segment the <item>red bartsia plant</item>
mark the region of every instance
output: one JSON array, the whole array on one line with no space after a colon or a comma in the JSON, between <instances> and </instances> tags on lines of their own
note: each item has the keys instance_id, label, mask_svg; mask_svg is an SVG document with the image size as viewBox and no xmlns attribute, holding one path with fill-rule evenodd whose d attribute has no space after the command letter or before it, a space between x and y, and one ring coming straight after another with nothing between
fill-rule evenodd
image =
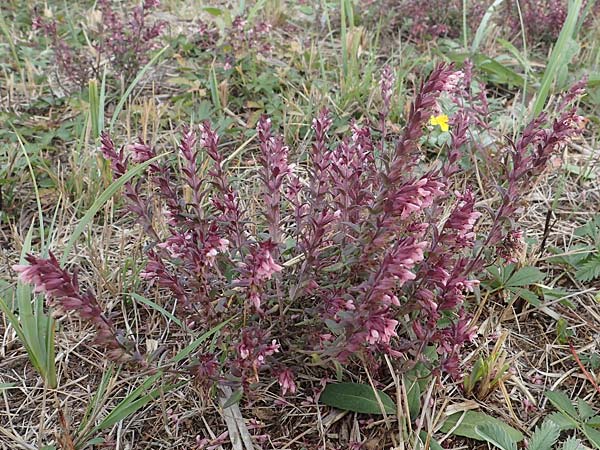
<instances>
[{"instance_id":1,"label":"red bartsia plant","mask_svg":"<svg viewBox=\"0 0 600 450\"><path fill-rule=\"evenodd\" d=\"M211 351L199 351L187 368L204 386L221 379L248 387L266 375L278 380L284 392L295 393L294 371L284 362L299 358L306 351L343 362L359 356L374 364L386 353L399 362L424 360L426 347L438 350L434 368L460 377L461 348L475 337L465 302L486 265L494 263L499 255L508 260L521 238L513 220L533 180L545 170L551 157L579 131L581 119L569 105L581 93L582 83L565 95L562 115L547 126L548 116L537 117L505 150L504 177L499 184L501 203L485 209L477 207L477 193L466 185L456 165L466 146L471 144L470 128L480 126L465 103L451 119L452 137L444 158L429 162L422 148L430 117L441 113L441 96L463 97L470 74L439 64L417 91L400 138L384 132L392 98L393 74L389 68L383 70L378 129L354 121L347 136L337 136L331 131L332 117L324 110L312 122L314 137L306 161L289 162L293 155L265 116L256 126L262 189L253 209L239 196L226 168L227 160L216 131L208 123L184 129L179 147L180 161L150 164L145 177L124 184L124 197L129 209L147 232L148 261L140 276L161 292L165 305L176 310L189 332L200 331L228 320ZM153 147L141 141L118 150L109 136L103 134L101 150L117 178L123 175L131 162L145 161L157 155ZM51 285L58 289L69 277L54 264L30 256L31 268L18 267L23 279L45 291L55 304L65 297L61 292L49 289L45 278L27 276L50 266L63 277ZM63 308L81 310L80 305L62 301ZM199 163L200 148L211 160ZM98 315L81 315L97 324ZM262 214L247 213L257 208Z\"/></svg>"},{"instance_id":2,"label":"red bartsia plant","mask_svg":"<svg viewBox=\"0 0 600 450\"><path fill-rule=\"evenodd\" d=\"M166 24L161 21L151 20L151 14L159 5L159 0L144 0L136 6L125 11L118 11L114 0L99 0L97 4L99 16L96 24L89 21L87 34L92 50L85 44L74 42L61 34L58 22L54 19L42 16L35 16L33 20L33 29L42 31L50 41L60 77L81 87L87 86L89 79L102 77L102 68L108 64L116 77L122 77L126 82L131 80L149 59L151 51L159 47L158 40Z\"/></svg>"},{"instance_id":3,"label":"red bartsia plant","mask_svg":"<svg viewBox=\"0 0 600 450\"><path fill-rule=\"evenodd\" d=\"M481 21L487 9L494 2L487 0L473 1L453 0L442 2L411 0L388 0L388 8L383 8L378 4L378 11L395 11L394 17L400 17L402 21L401 26L405 28L412 38L420 39L428 35L435 38L446 36L456 38L463 34L463 8L467 8L466 14L467 22L470 32L474 33ZM552 43L557 39L568 12L568 0L520 0L518 4L514 1L503 2L492 17L496 24L502 27L511 35L519 37L516 44L520 43L522 26L524 26L527 39L530 44L545 44ZM598 12L597 3L586 21L588 25L592 23L594 14Z\"/></svg>"},{"instance_id":4,"label":"red bartsia plant","mask_svg":"<svg viewBox=\"0 0 600 450\"><path fill-rule=\"evenodd\" d=\"M230 69L236 61L248 54L259 54L267 57L273 50L271 35L272 26L269 22L263 21L249 22L247 18L243 15L238 15L228 24L224 23L219 28L215 23L198 20L198 32L196 40L197 45L203 50L208 51L212 54L216 51L222 56L225 69Z\"/></svg>"}]
</instances>

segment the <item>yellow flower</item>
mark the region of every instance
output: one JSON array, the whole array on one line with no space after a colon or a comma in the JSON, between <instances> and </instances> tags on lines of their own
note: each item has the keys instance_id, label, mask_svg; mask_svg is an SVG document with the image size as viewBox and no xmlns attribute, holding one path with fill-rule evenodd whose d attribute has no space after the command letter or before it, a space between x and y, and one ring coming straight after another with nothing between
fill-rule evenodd
<instances>
[{"instance_id":1,"label":"yellow flower","mask_svg":"<svg viewBox=\"0 0 600 450\"><path fill-rule=\"evenodd\" d=\"M443 132L445 132L449 131L449 125L448 123L449 119L447 115L443 114L441 115L435 116L431 116L429 123L434 126L438 125Z\"/></svg>"}]
</instances>

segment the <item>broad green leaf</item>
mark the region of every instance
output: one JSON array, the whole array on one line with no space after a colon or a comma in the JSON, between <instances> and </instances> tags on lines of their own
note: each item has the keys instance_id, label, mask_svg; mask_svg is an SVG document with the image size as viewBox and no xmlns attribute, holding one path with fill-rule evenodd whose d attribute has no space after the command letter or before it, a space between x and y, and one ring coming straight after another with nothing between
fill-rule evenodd
<instances>
[{"instance_id":1,"label":"broad green leaf","mask_svg":"<svg viewBox=\"0 0 600 450\"><path fill-rule=\"evenodd\" d=\"M559 343L564 344L568 343L570 337L574 334L572 330L568 328L568 323L565 319L561 317L556 324L556 329L557 339Z\"/></svg>"},{"instance_id":2,"label":"broad green leaf","mask_svg":"<svg viewBox=\"0 0 600 450\"><path fill-rule=\"evenodd\" d=\"M409 413L412 420L415 420L418 416L421 409L421 391L420 386L417 379L413 377L407 377L408 384L407 397L409 409Z\"/></svg>"},{"instance_id":3,"label":"broad green leaf","mask_svg":"<svg viewBox=\"0 0 600 450\"><path fill-rule=\"evenodd\" d=\"M541 303L538 296L533 292L525 288L513 287L508 290L517 296L524 299L532 305L536 307L540 307Z\"/></svg>"},{"instance_id":4,"label":"broad green leaf","mask_svg":"<svg viewBox=\"0 0 600 450\"><path fill-rule=\"evenodd\" d=\"M473 61L477 68L488 73L492 82L503 84L507 84L511 86L515 85L521 87L525 87L525 80L521 75L497 61L481 54L474 55Z\"/></svg>"},{"instance_id":5,"label":"broad green leaf","mask_svg":"<svg viewBox=\"0 0 600 450\"><path fill-rule=\"evenodd\" d=\"M590 418L586 421L588 425L595 427L600 427L600 415L596 415Z\"/></svg>"},{"instance_id":6,"label":"broad green leaf","mask_svg":"<svg viewBox=\"0 0 600 450\"><path fill-rule=\"evenodd\" d=\"M373 389L370 385L366 384L350 383L337 383L327 385L322 393L320 397L320 402L329 406L344 410L368 414L382 414L382 412ZM382 403L386 414L396 414L396 406L393 400L383 391L377 390L377 393Z\"/></svg>"},{"instance_id":7,"label":"broad green leaf","mask_svg":"<svg viewBox=\"0 0 600 450\"><path fill-rule=\"evenodd\" d=\"M564 442L562 447L561 450L583 450L584 448L580 440L575 438L571 437Z\"/></svg>"},{"instance_id":8,"label":"broad green leaf","mask_svg":"<svg viewBox=\"0 0 600 450\"><path fill-rule=\"evenodd\" d=\"M496 424L489 423L481 425L477 425L475 428L475 432L479 435L480 439L484 440L489 443L502 450L517 450L516 442L508 433L505 429Z\"/></svg>"},{"instance_id":9,"label":"broad green leaf","mask_svg":"<svg viewBox=\"0 0 600 450\"><path fill-rule=\"evenodd\" d=\"M444 450L442 446L434 439L430 437L429 445L429 449L432 450ZM428 433L422 430L419 434L420 439L423 443L427 443L427 439Z\"/></svg>"},{"instance_id":10,"label":"broad green leaf","mask_svg":"<svg viewBox=\"0 0 600 450\"><path fill-rule=\"evenodd\" d=\"M0 391L3 390L9 389L13 388L17 386L17 383L0 383Z\"/></svg>"},{"instance_id":11,"label":"broad green leaf","mask_svg":"<svg viewBox=\"0 0 600 450\"><path fill-rule=\"evenodd\" d=\"M545 420L540 427L536 428L529 442L528 450L553 450L554 446L558 439L560 434L560 429L557 424L550 420Z\"/></svg>"},{"instance_id":12,"label":"broad green leaf","mask_svg":"<svg viewBox=\"0 0 600 450\"><path fill-rule=\"evenodd\" d=\"M460 420L460 424L453 432L453 434L478 440L482 440L480 436L475 430L476 426L479 426L488 424L497 425L505 430L512 440L519 442L525 438L522 433L514 428L491 416L482 412L474 411L467 411L463 413L461 412L449 416L442 426L441 431L447 434Z\"/></svg>"},{"instance_id":13,"label":"broad green leaf","mask_svg":"<svg viewBox=\"0 0 600 450\"><path fill-rule=\"evenodd\" d=\"M506 285L508 287L523 287L531 285L537 283L541 281L545 278L545 274L541 271L535 267L528 266L520 269L516 272L507 280Z\"/></svg>"},{"instance_id":14,"label":"broad green leaf","mask_svg":"<svg viewBox=\"0 0 600 450\"><path fill-rule=\"evenodd\" d=\"M575 278L579 281L584 282L588 282L597 279L600 275L600 256L596 255L584 261L584 263L577 267L575 274Z\"/></svg>"},{"instance_id":15,"label":"broad green leaf","mask_svg":"<svg viewBox=\"0 0 600 450\"><path fill-rule=\"evenodd\" d=\"M484 375L485 365L483 358L480 357L475 363L472 368L469 376L464 378L463 383L465 390L470 393L475 387L478 381L482 379L483 375Z\"/></svg>"},{"instance_id":16,"label":"broad green leaf","mask_svg":"<svg viewBox=\"0 0 600 450\"><path fill-rule=\"evenodd\" d=\"M557 409L564 414L568 415L572 418L577 419L578 415L571 401L567 395L560 391L546 391L544 394Z\"/></svg>"},{"instance_id":17,"label":"broad green leaf","mask_svg":"<svg viewBox=\"0 0 600 450\"><path fill-rule=\"evenodd\" d=\"M583 421L587 421L594 416L597 412L594 408L593 408L584 400L580 398L577 398L577 408L579 412L579 415Z\"/></svg>"},{"instance_id":18,"label":"broad green leaf","mask_svg":"<svg viewBox=\"0 0 600 450\"><path fill-rule=\"evenodd\" d=\"M571 418L567 415L560 412L554 412L547 417L547 420L551 420L554 423L559 427L561 431L574 429L578 426L578 422L575 419Z\"/></svg>"},{"instance_id":19,"label":"broad green leaf","mask_svg":"<svg viewBox=\"0 0 600 450\"><path fill-rule=\"evenodd\" d=\"M583 427L583 431L588 440L591 442L596 449L600 449L600 431L599 431L592 427L584 423Z\"/></svg>"}]
</instances>

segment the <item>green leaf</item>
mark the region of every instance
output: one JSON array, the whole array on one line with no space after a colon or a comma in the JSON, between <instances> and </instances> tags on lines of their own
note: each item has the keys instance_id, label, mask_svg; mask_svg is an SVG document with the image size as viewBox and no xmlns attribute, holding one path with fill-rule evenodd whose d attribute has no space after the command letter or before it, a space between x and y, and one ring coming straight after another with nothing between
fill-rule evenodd
<instances>
[{"instance_id":1,"label":"green leaf","mask_svg":"<svg viewBox=\"0 0 600 450\"><path fill-rule=\"evenodd\" d=\"M471 52L473 53L477 52L478 48L488 32L489 26L490 21L492 16L496 10L504 0L495 0L488 8L485 13L476 31L472 44L471 48Z\"/></svg>"},{"instance_id":2,"label":"green leaf","mask_svg":"<svg viewBox=\"0 0 600 450\"><path fill-rule=\"evenodd\" d=\"M418 416L421 409L421 390L417 378L413 377L406 377L409 384L407 392L407 396L409 411L410 416L411 420L415 420Z\"/></svg>"},{"instance_id":3,"label":"green leaf","mask_svg":"<svg viewBox=\"0 0 600 450\"><path fill-rule=\"evenodd\" d=\"M480 425L475 426L475 432L479 435L480 439L484 440L489 443L502 450L517 450L516 442L508 433L505 429L496 424L490 423Z\"/></svg>"},{"instance_id":4,"label":"green leaf","mask_svg":"<svg viewBox=\"0 0 600 450\"><path fill-rule=\"evenodd\" d=\"M204 11L213 16L217 17L222 15L222 11L220 8L212 7L206 7L202 9L204 10Z\"/></svg>"},{"instance_id":5,"label":"green leaf","mask_svg":"<svg viewBox=\"0 0 600 450\"><path fill-rule=\"evenodd\" d=\"M64 264L73 246L86 227L92 220L95 215L110 198L129 180L142 172L151 164L155 162L159 159L167 155L169 153L165 153L157 156L127 171L125 174L114 181L99 195L90 208L82 218L72 233L66 246L61 259L61 264Z\"/></svg>"},{"instance_id":6,"label":"green leaf","mask_svg":"<svg viewBox=\"0 0 600 450\"><path fill-rule=\"evenodd\" d=\"M143 67L124 93L113 112L111 121L109 125L109 131L112 131L117 119L132 91L152 65L154 65L162 55L170 46L167 45L155 54L149 62Z\"/></svg>"},{"instance_id":7,"label":"green leaf","mask_svg":"<svg viewBox=\"0 0 600 450\"><path fill-rule=\"evenodd\" d=\"M557 425L560 429L562 431L575 429L578 425L578 422L574 419L560 412L554 412L547 417L547 420L550 420Z\"/></svg>"},{"instance_id":8,"label":"green leaf","mask_svg":"<svg viewBox=\"0 0 600 450\"><path fill-rule=\"evenodd\" d=\"M541 271L535 267L529 266L520 269L516 272L508 279L506 283L506 287L523 287L531 285L539 282L545 279L545 273Z\"/></svg>"},{"instance_id":9,"label":"green leaf","mask_svg":"<svg viewBox=\"0 0 600 450\"><path fill-rule=\"evenodd\" d=\"M583 0L573 0L569 5L567 17L564 22L561 31L551 54L543 76L533 109L533 113L534 117L538 116L543 110L550 91L551 86L555 78L561 67L566 66L570 60L574 55L567 51L576 29L577 21Z\"/></svg>"},{"instance_id":10,"label":"green leaf","mask_svg":"<svg viewBox=\"0 0 600 450\"><path fill-rule=\"evenodd\" d=\"M183 349L175 355L171 362L179 362L185 358L191 353L203 342L214 334L219 332L223 327L235 318L235 316L217 325L211 329L204 333Z\"/></svg>"},{"instance_id":11,"label":"green leaf","mask_svg":"<svg viewBox=\"0 0 600 450\"><path fill-rule=\"evenodd\" d=\"M560 391L546 391L544 394L557 409L561 412L575 419L578 417L577 411L575 409L570 399L567 395Z\"/></svg>"},{"instance_id":12,"label":"green leaf","mask_svg":"<svg viewBox=\"0 0 600 450\"><path fill-rule=\"evenodd\" d=\"M583 427L583 431L588 440L591 442L596 449L600 449L600 431L599 431L592 427L584 423Z\"/></svg>"},{"instance_id":13,"label":"green leaf","mask_svg":"<svg viewBox=\"0 0 600 450\"><path fill-rule=\"evenodd\" d=\"M472 58L477 68L488 73L492 82L503 84L514 85L521 87L525 87L525 80L521 75L497 61L481 54L477 54Z\"/></svg>"},{"instance_id":14,"label":"green leaf","mask_svg":"<svg viewBox=\"0 0 600 450\"><path fill-rule=\"evenodd\" d=\"M434 439L431 437L429 441L429 449L432 450L444 450L442 446ZM428 433L424 431L419 432L419 437L422 442L425 443L427 442Z\"/></svg>"},{"instance_id":15,"label":"green leaf","mask_svg":"<svg viewBox=\"0 0 600 450\"><path fill-rule=\"evenodd\" d=\"M561 317L556 324L556 329L557 339L560 344L566 344L571 336L573 336L573 331L568 328L568 323L565 319Z\"/></svg>"},{"instance_id":16,"label":"green leaf","mask_svg":"<svg viewBox=\"0 0 600 450\"><path fill-rule=\"evenodd\" d=\"M588 282L600 277L600 256L596 255L586 260L586 261L578 267L575 273L575 278L579 281L584 282Z\"/></svg>"},{"instance_id":17,"label":"green leaf","mask_svg":"<svg viewBox=\"0 0 600 450\"><path fill-rule=\"evenodd\" d=\"M479 357L477 361L474 363L473 367L469 376L464 378L463 383L464 388L467 393L471 393L475 387L478 381L479 381L483 378L485 371L485 364L483 358Z\"/></svg>"},{"instance_id":18,"label":"green leaf","mask_svg":"<svg viewBox=\"0 0 600 450\"><path fill-rule=\"evenodd\" d=\"M13 388L17 386L17 383L0 383L0 391L2 390L9 389Z\"/></svg>"},{"instance_id":19,"label":"green leaf","mask_svg":"<svg viewBox=\"0 0 600 450\"><path fill-rule=\"evenodd\" d=\"M132 293L128 295L130 295L134 298L139 302L144 304L156 310L176 324L181 328L185 329L184 325L178 318L168 311L161 306L150 300L136 293Z\"/></svg>"},{"instance_id":20,"label":"green leaf","mask_svg":"<svg viewBox=\"0 0 600 450\"><path fill-rule=\"evenodd\" d=\"M581 441L572 437L571 437L564 442L561 450L583 450L584 448L581 443Z\"/></svg>"},{"instance_id":21,"label":"green leaf","mask_svg":"<svg viewBox=\"0 0 600 450\"><path fill-rule=\"evenodd\" d=\"M538 296L533 292L525 288L513 287L508 290L517 296L524 299L532 305L536 307L542 306Z\"/></svg>"},{"instance_id":22,"label":"green leaf","mask_svg":"<svg viewBox=\"0 0 600 450\"><path fill-rule=\"evenodd\" d=\"M368 414L382 414L376 395L372 387L368 384L348 383L327 384L320 397L320 402L329 406L344 410ZM395 414L397 409L393 400L383 391L377 390L377 394L383 405L386 414Z\"/></svg>"},{"instance_id":23,"label":"green leaf","mask_svg":"<svg viewBox=\"0 0 600 450\"><path fill-rule=\"evenodd\" d=\"M553 450L554 446L558 439L560 434L560 427L551 420L545 420L540 427L536 428L529 442L528 450Z\"/></svg>"},{"instance_id":24,"label":"green leaf","mask_svg":"<svg viewBox=\"0 0 600 450\"><path fill-rule=\"evenodd\" d=\"M238 403L239 403L243 396L243 390L241 389L237 389L239 390L234 391L226 401L221 408L225 409L230 407Z\"/></svg>"},{"instance_id":25,"label":"green leaf","mask_svg":"<svg viewBox=\"0 0 600 450\"><path fill-rule=\"evenodd\" d=\"M590 418L586 421L588 425L596 427L600 427L600 415L596 415Z\"/></svg>"},{"instance_id":26,"label":"green leaf","mask_svg":"<svg viewBox=\"0 0 600 450\"><path fill-rule=\"evenodd\" d=\"M505 430L512 439L517 442L523 440L524 436L521 432L499 420L485 413L476 411L467 411L463 413L461 412L449 416L442 426L441 431L445 433L449 432L460 420L460 424L453 432L453 434L478 440L481 440L481 436L475 431L475 427L488 424L497 425Z\"/></svg>"},{"instance_id":27,"label":"green leaf","mask_svg":"<svg viewBox=\"0 0 600 450\"><path fill-rule=\"evenodd\" d=\"M54 320L44 312L44 298L40 295L34 295L32 288L24 283L18 282L15 292L18 315L14 314L10 305L0 297L0 308L11 324L26 350L30 361L49 387L53 388L57 386L54 349ZM33 223L24 240L20 258L20 264L26 263L25 256L30 251L33 233Z\"/></svg>"},{"instance_id":28,"label":"green leaf","mask_svg":"<svg viewBox=\"0 0 600 450\"><path fill-rule=\"evenodd\" d=\"M583 421L587 421L593 417L597 412L594 408L589 405L586 401L578 397L577 402L577 408L579 412L579 415Z\"/></svg>"}]
</instances>

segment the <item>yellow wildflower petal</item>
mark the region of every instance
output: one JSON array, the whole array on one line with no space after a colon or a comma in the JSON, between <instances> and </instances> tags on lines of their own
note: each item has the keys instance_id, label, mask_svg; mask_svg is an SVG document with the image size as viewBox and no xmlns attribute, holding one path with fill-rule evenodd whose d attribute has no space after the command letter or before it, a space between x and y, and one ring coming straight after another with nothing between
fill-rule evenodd
<instances>
[{"instance_id":1,"label":"yellow wildflower petal","mask_svg":"<svg viewBox=\"0 0 600 450\"><path fill-rule=\"evenodd\" d=\"M441 115L435 116L431 116L430 120L430 124L434 126L436 125L440 127L440 128L443 132L447 132L449 129L449 125L448 123L449 119L447 115L443 114Z\"/></svg>"}]
</instances>

